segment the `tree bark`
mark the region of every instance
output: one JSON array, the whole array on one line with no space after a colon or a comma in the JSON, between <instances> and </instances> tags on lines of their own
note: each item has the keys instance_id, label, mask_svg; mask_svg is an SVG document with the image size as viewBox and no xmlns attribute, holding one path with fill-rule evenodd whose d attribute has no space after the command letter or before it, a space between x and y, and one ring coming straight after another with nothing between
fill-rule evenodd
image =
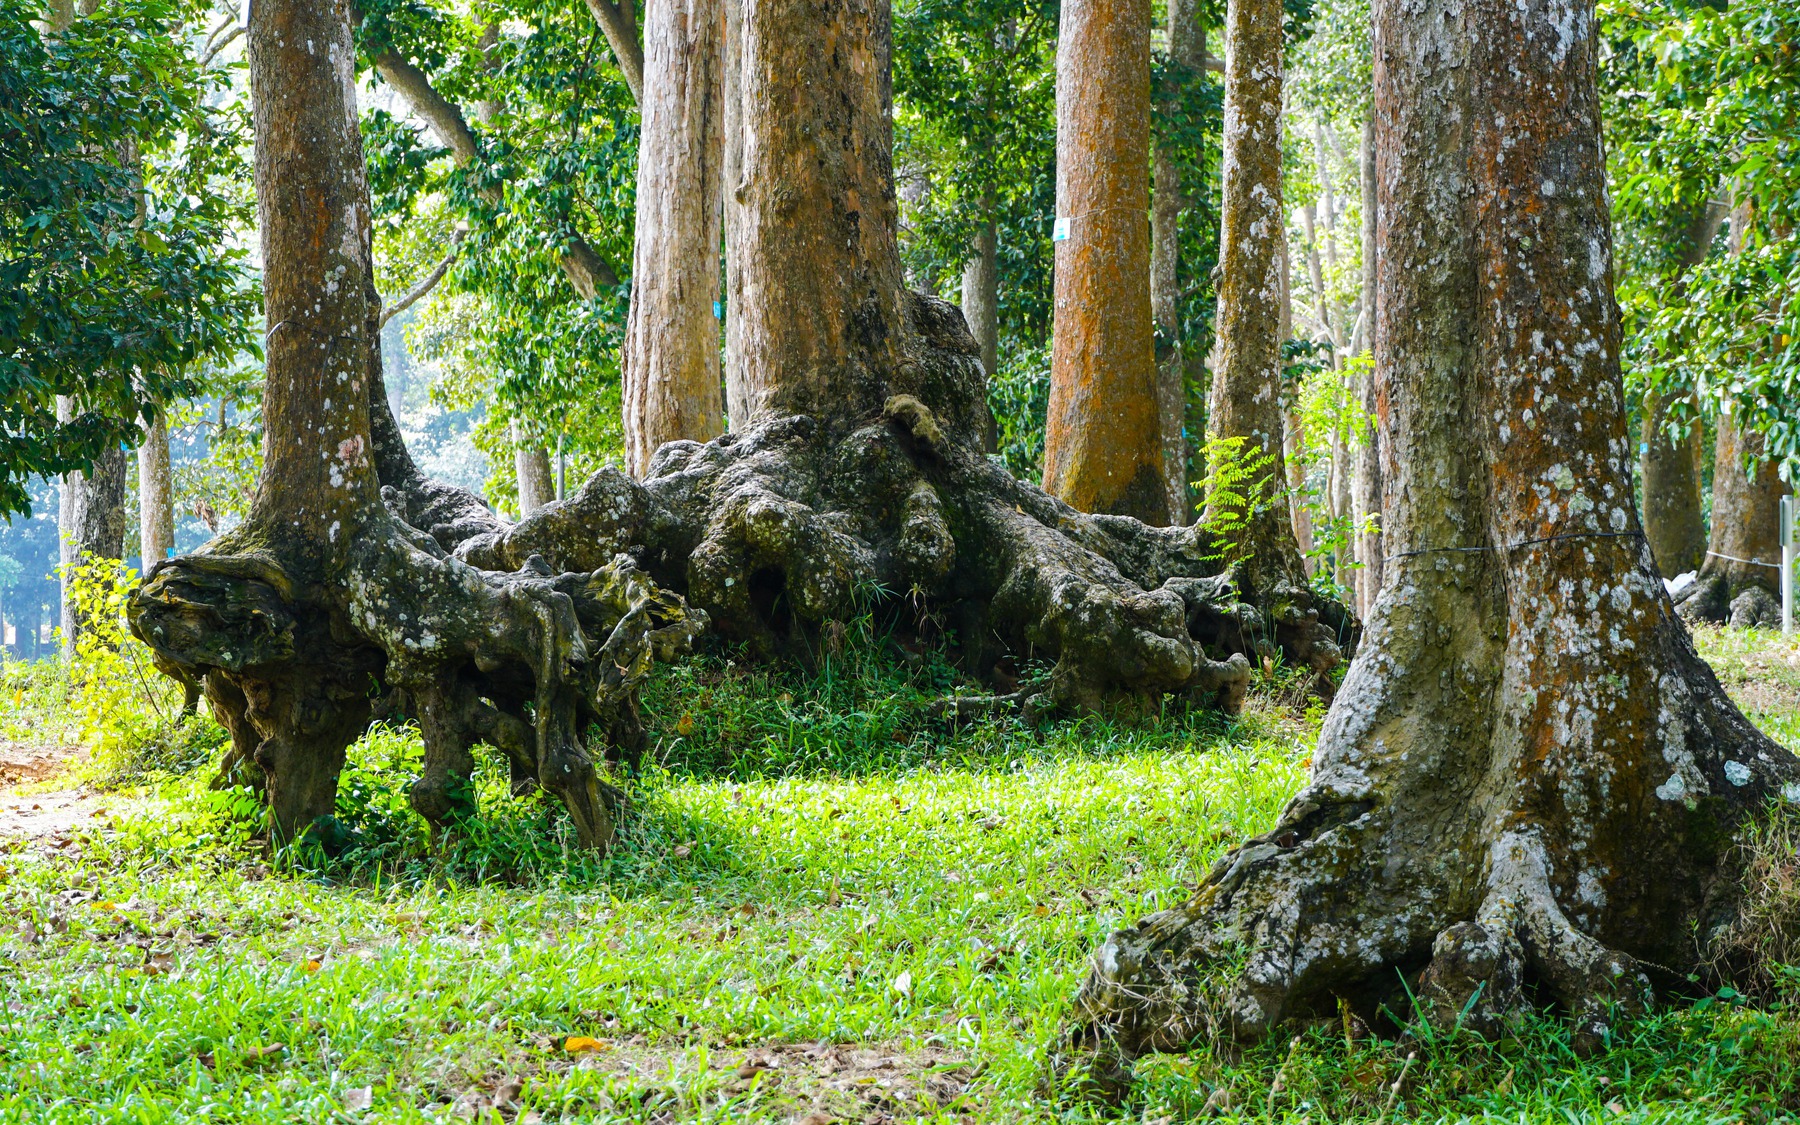
<instances>
[{"instance_id":1,"label":"tree bark","mask_svg":"<svg viewBox=\"0 0 1800 1125\"><path fill-rule=\"evenodd\" d=\"M143 426L144 439L138 450L140 531L140 554L145 570L173 553L175 542L172 478L166 414L159 409L152 420Z\"/></svg>"},{"instance_id":2,"label":"tree bark","mask_svg":"<svg viewBox=\"0 0 1800 1125\"><path fill-rule=\"evenodd\" d=\"M1354 492L1354 508L1357 525L1356 551L1360 565L1357 584L1358 617L1368 618L1384 582L1383 539L1380 522L1385 500L1382 464L1387 439L1377 398L1378 382L1373 364L1361 370L1355 392L1365 419L1365 431L1357 445ZM1377 285L1379 244L1376 158L1374 142L1375 123L1372 116L1364 125L1360 149L1362 274L1361 317L1370 338L1379 322Z\"/></svg>"},{"instance_id":3,"label":"tree bark","mask_svg":"<svg viewBox=\"0 0 1800 1125\"><path fill-rule=\"evenodd\" d=\"M1642 410L1644 419L1640 455L1644 525L1659 570L1669 578L1700 569L1705 559L1706 533L1701 474L1703 428L1695 401L1689 426L1678 440L1667 433L1668 405L1662 396L1651 390L1645 394ZM1725 217L1725 207L1710 202L1703 204L1683 234L1674 284L1681 287L1687 274L1705 261Z\"/></svg>"},{"instance_id":4,"label":"tree bark","mask_svg":"<svg viewBox=\"0 0 1800 1125\"><path fill-rule=\"evenodd\" d=\"M1157 390L1164 449L1164 473L1173 523L1190 524L1195 514L1189 486L1189 451L1185 432L1187 397L1186 387L1187 353L1194 350L1184 338L1181 314L1179 234L1181 218L1188 202L1174 145L1159 142L1154 153L1151 222L1151 299L1156 331ZM1167 11L1170 60L1197 73L1206 67L1204 32L1195 0L1169 0Z\"/></svg>"},{"instance_id":5,"label":"tree bark","mask_svg":"<svg viewBox=\"0 0 1800 1125\"><path fill-rule=\"evenodd\" d=\"M1762 435L1739 428L1734 412L1728 408L1720 413L1715 424L1714 480L1711 531L1698 580L1683 594L1679 609L1684 617L1741 627L1780 625L1780 584L1779 503L1788 492L1775 461L1764 459ZM1729 253L1740 254L1756 215L1752 203L1740 199L1730 213Z\"/></svg>"},{"instance_id":6,"label":"tree bark","mask_svg":"<svg viewBox=\"0 0 1800 1125\"><path fill-rule=\"evenodd\" d=\"M632 16L630 0L616 3L611 0L586 0L587 5L606 37L620 71L633 97L641 106L644 102L645 51L638 44L635 20Z\"/></svg>"},{"instance_id":7,"label":"tree bark","mask_svg":"<svg viewBox=\"0 0 1800 1125\"><path fill-rule=\"evenodd\" d=\"M1777 799L1800 800L1800 762L1746 722L1695 653L1656 576L1632 501L1597 91L1593 7L1581 3L1520 7L1505 0L1375 0L1374 50L1381 207L1377 372L1392 448L1388 505L1389 581L1318 741L1312 782L1283 810L1275 829L1228 854L1189 902L1110 937L1078 997L1074 1042L1099 1053L1091 1073L1104 1089L1129 1080L1120 1064L1141 1051L1181 1049L1210 1029L1255 1038L1290 1020L1335 1013L1340 1000L1373 1025L1383 1003L1404 1018L1410 993L1432 1025L1498 1034L1534 983L1575 1015L1578 1049L1601 1043L1610 1021L1642 1009L1651 983L1687 989L1686 972L1704 973L1706 938L1733 916L1743 863L1733 834Z\"/></svg>"},{"instance_id":8,"label":"tree bark","mask_svg":"<svg viewBox=\"0 0 1800 1125\"><path fill-rule=\"evenodd\" d=\"M960 303L964 318L980 349L984 371L990 379L996 374L998 359L998 281L997 234L994 222L990 217L978 233L971 248L972 254L965 266L960 289ZM992 198L984 201L983 212L992 212Z\"/></svg>"},{"instance_id":9,"label":"tree bark","mask_svg":"<svg viewBox=\"0 0 1800 1125\"><path fill-rule=\"evenodd\" d=\"M522 433L516 422L510 426L514 454L520 518L529 515L555 499L554 478L547 451Z\"/></svg>"},{"instance_id":10,"label":"tree bark","mask_svg":"<svg viewBox=\"0 0 1800 1125\"><path fill-rule=\"evenodd\" d=\"M725 28L721 0L649 0L645 28L647 71L643 92L637 192L633 288L623 356L625 437L628 470L641 478L657 448L672 440L707 441L722 431L719 302L720 197L722 146L722 58Z\"/></svg>"},{"instance_id":11,"label":"tree bark","mask_svg":"<svg viewBox=\"0 0 1800 1125\"><path fill-rule=\"evenodd\" d=\"M1245 456L1262 455L1271 462L1260 488L1250 488L1239 544L1249 585L1259 588L1276 583L1304 586L1305 573L1281 492L1286 475L1282 452L1280 311L1283 285L1281 166L1282 7L1278 0L1230 0L1225 20L1226 92L1222 166L1221 239L1214 377L1210 398L1209 437L1240 440ZM1208 520L1220 519L1219 503L1207 498Z\"/></svg>"},{"instance_id":12,"label":"tree bark","mask_svg":"<svg viewBox=\"0 0 1800 1125\"><path fill-rule=\"evenodd\" d=\"M1064 0L1057 51L1057 222L1067 226L1067 237L1055 243L1052 369L1044 461L1044 489L1080 510L1133 516L1158 526L1172 523L1150 294L1149 196L1150 110L1150 12L1148 0Z\"/></svg>"},{"instance_id":13,"label":"tree bark","mask_svg":"<svg viewBox=\"0 0 1800 1125\"><path fill-rule=\"evenodd\" d=\"M131 626L165 668L187 681L203 680L208 701L234 743L222 777L252 763L261 770L272 843L284 844L310 832L331 843L337 775L347 746L368 724L372 686L384 698L402 694L424 737L423 775L412 788L413 805L438 829L472 813L472 745L483 740L509 756L517 783L532 780L562 797L581 845L601 848L611 840L613 791L582 743L582 732L598 726L617 756L631 756L637 724L635 690L653 659L680 651L703 623L674 596L655 588L629 559L609 560L583 573L551 575L540 561L527 560L514 574L477 570L449 556L436 536L492 534L499 525L464 494L423 480L407 455L386 403L379 363L379 306L371 270L369 201L355 108L354 59L346 4L261 0L251 9L249 41L266 320L270 324L263 405L265 468L245 524L194 554L158 564L130 602Z\"/></svg>"}]
</instances>

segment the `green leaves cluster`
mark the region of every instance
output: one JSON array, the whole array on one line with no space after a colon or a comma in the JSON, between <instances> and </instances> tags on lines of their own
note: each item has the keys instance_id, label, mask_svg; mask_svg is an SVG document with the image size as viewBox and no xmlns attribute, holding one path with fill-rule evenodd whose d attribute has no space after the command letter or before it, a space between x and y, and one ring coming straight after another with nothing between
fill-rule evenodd
<instances>
[{"instance_id":1,"label":"green leaves cluster","mask_svg":"<svg viewBox=\"0 0 1800 1125\"><path fill-rule=\"evenodd\" d=\"M206 357L253 346L258 300L233 235L250 217L241 149L248 118L239 106L208 107L222 84L189 51L185 29L206 11L188 0L118 0L60 33L46 34L44 8L28 0L0 0L0 433L0 515L30 510L25 483L31 476L84 468L109 444L135 441L142 409L194 391L186 369ZM57 396L75 400L74 420L57 422Z\"/></svg>"},{"instance_id":2,"label":"green leaves cluster","mask_svg":"<svg viewBox=\"0 0 1800 1125\"><path fill-rule=\"evenodd\" d=\"M1768 455L1792 463L1800 458L1800 431L1792 420L1800 403L1800 315L1792 296L1800 282L1800 244L1793 235L1800 203L1800 11L1774 0L1748 0L1717 6L1674 0L1609 0L1601 5L1610 169L1619 234L1620 300L1625 322L1625 361L1633 380L1679 404L1696 394L1706 410L1740 410L1741 423L1766 435ZM1735 208L1731 237L1716 239L1711 258L1692 271L1682 270L1684 237L1707 206Z\"/></svg>"}]
</instances>

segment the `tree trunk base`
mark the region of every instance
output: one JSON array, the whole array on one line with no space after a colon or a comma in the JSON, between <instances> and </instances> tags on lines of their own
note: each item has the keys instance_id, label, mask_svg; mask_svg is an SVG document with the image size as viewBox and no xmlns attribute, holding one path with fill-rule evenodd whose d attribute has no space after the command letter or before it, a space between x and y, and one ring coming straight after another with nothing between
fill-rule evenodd
<instances>
[{"instance_id":1,"label":"tree trunk base","mask_svg":"<svg viewBox=\"0 0 1800 1125\"><path fill-rule=\"evenodd\" d=\"M476 567L511 571L535 555L555 570L583 571L618 553L629 553L655 580L706 613L719 632L767 656L816 653L832 626L875 611L929 638L949 634L967 669L1010 694L1016 687L995 671L1004 658L1054 661L1048 680L1019 698L1033 712L1136 706L1167 694L1236 711L1251 676L1251 657L1276 656L1323 674L1341 662L1342 606L1315 606L1312 591L1283 584L1268 590L1247 589L1237 573L1218 574L1213 545L1194 527L1152 527L1126 517L1084 514L1016 478L981 452L981 433L961 433L913 394L894 394L877 416L849 424L805 415L779 418L705 443L671 442L657 453L642 484L610 469L594 475L577 494L506 529L465 540L455 554ZM918 356L913 381L924 389L953 378L974 344L956 322ZM915 295L919 318L961 319L952 306Z\"/></svg>"},{"instance_id":2,"label":"tree trunk base","mask_svg":"<svg viewBox=\"0 0 1800 1125\"><path fill-rule=\"evenodd\" d=\"M583 732L598 727L613 760L634 759L641 743L635 691L653 662L686 650L706 619L648 580L629 559L612 560L583 573L552 574L540 559L529 559L514 573L481 572L445 554L435 541L394 520L378 517L351 546L341 580L304 581L305 563L255 548L255 532L228 537L209 552L159 564L131 602L131 627L168 664L205 684L208 701L233 738L220 781L243 780L251 762L261 770L273 842L279 846L311 833L327 843L344 749L367 728L373 699L416 715L424 741L423 774L412 787L412 803L437 831L473 811L473 744L486 741L508 755L516 786L530 781L558 795L568 808L582 846L604 849L614 835L610 809L619 795L583 744Z\"/></svg>"},{"instance_id":3,"label":"tree trunk base","mask_svg":"<svg viewBox=\"0 0 1800 1125\"><path fill-rule=\"evenodd\" d=\"M1739 628L1778 628L1781 623L1781 606L1779 596L1760 584L1747 582L1734 582L1731 575L1722 570L1710 570L1703 568L1693 585L1685 591L1677 605L1678 614L1686 621L1728 625Z\"/></svg>"}]
</instances>

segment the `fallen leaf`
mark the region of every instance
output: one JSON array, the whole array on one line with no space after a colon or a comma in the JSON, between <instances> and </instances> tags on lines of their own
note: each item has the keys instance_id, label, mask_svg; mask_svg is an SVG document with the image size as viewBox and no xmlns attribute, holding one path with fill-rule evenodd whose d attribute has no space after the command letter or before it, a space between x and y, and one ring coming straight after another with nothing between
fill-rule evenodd
<instances>
[{"instance_id":1,"label":"fallen leaf","mask_svg":"<svg viewBox=\"0 0 1800 1125\"><path fill-rule=\"evenodd\" d=\"M894 980L892 984L893 990L905 996L910 997L912 993L912 980L910 972L903 970Z\"/></svg>"},{"instance_id":2,"label":"fallen leaf","mask_svg":"<svg viewBox=\"0 0 1800 1125\"><path fill-rule=\"evenodd\" d=\"M279 1058L285 1051L285 1044L279 1043L273 1043L260 1047L254 1048L246 1055L247 1061L252 1062L269 1061Z\"/></svg>"},{"instance_id":3,"label":"fallen leaf","mask_svg":"<svg viewBox=\"0 0 1800 1125\"><path fill-rule=\"evenodd\" d=\"M1618 1100L1613 1100L1606 1103L1605 1108L1614 1115L1622 1115L1626 1113L1625 1107Z\"/></svg>"},{"instance_id":4,"label":"fallen leaf","mask_svg":"<svg viewBox=\"0 0 1800 1125\"><path fill-rule=\"evenodd\" d=\"M356 1111L369 1109L372 1104L372 1088L367 1086L346 1091L341 1102L346 1110Z\"/></svg>"},{"instance_id":5,"label":"fallen leaf","mask_svg":"<svg viewBox=\"0 0 1800 1125\"><path fill-rule=\"evenodd\" d=\"M322 966L322 962L317 959L306 959L301 966L304 972L313 973L319 971Z\"/></svg>"},{"instance_id":6,"label":"fallen leaf","mask_svg":"<svg viewBox=\"0 0 1800 1125\"><path fill-rule=\"evenodd\" d=\"M607 1049L609 1045L604 1041L586 1036L570 1036L563 1040L562 1047L565 1052L573 1054L588 1052L597 1052Z\"/></svg>"},{"instance_id":7,"label":"fallen leaf","mask_svg":"<svg viewBox=\"0 0 1800 1125\"><path fill-rule=\"evenodd\" d=\"M675 859L685 859L691 854L692 848L686 844L682 844L673 849L672 854Z\"/></svg>"}]
</instances>

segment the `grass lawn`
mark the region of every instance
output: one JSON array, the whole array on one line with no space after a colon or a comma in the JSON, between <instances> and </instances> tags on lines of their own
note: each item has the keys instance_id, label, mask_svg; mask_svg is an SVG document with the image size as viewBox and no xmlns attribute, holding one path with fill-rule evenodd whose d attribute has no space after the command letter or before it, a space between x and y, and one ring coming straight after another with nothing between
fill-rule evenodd
<instances>
[{"instance_id":1,"label":"grass lawn","mask_svg":"<svg viewBox=\"0 0 1800 1125\"><path fill-rule=\"evenodd\" d=\"M655 748L636 782L621 845L603 861L575 853L559 807L506 793L503 764L483 763L479 819L432 849L404 797L418 745L408 730L379 730L353 748L339 808L352 842L344 853L267 859L253 838L254 811L240 794L208 792L201 763L220 737L208 721L121 748L117 738L58 778L29 768L0 784L0 1121L78 1122L747 1121L1083 1121L1095 1111L1043 1097L1044 1065L1089 953L1107 932L1181 896L1232 843L1264 829L1306 775L1320 713L1276 692L1262 692L1239 722L1194 715L1127 729L1088 719L1033 733L1008 721L950 729L927 718L923 702L946 685L945 670L866 657L807 676L772 677L712 658L663 672L646 697ZM1730 997L1676 1002L1621 1030L1612 1050L1578 1061L1555 1014L1530 1019L1502 1043L1431 1037L1350 1041L1334 1023L1240 1053L1219 1048L1144 1061L1130 1120L1355 1121L1405 1120L1754 1122L1800 1118L1800 1015L1783 1005L1754 1009ZM1698 638L1726 684L1767 731L1800 747L1800 652L1772 635L1706 631ZM1 732L15 755L68 737L71 709L55 676L12 666Z\"/></svg>"}]
</instances>

